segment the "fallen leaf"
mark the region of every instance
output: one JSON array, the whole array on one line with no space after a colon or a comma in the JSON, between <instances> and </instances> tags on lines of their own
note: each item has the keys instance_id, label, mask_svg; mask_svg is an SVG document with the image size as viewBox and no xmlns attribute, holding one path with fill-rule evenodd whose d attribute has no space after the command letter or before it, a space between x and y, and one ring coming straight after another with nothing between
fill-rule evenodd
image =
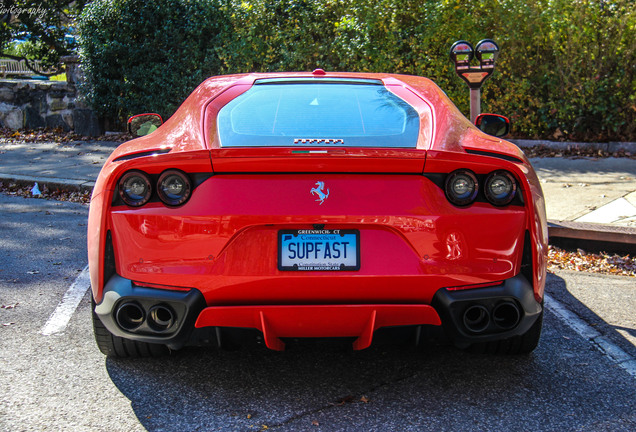
<instances>
[{"instance_id":1,"label":"fallen leaf","mask_svg":"<svg viewBox=\"0 0 636 432\"><path fill-rule=\"evenodd\" d=\"M549 246L548 253L548 262L550 270L558 269L573 270L605 274L609 274L634 277L636 274L636 259L628 255L622 256L615 254L611 255L606 253L589 253L581 249L574 252L563 250L554 246Z\"/></svg>"},{"instance_id":2,"label":"fallen leaf","mask_svg":"<svg viewBox=\"0 0 636 432\"><path fill-rule=\"evenodd\" d=\"M312 420L311 424L314 426L319 426L319 422L316 420Z\"/></svg>"},{"instance_id":3,"label":"fallen leaf","mask_svg":"<svg viewBox=\"0 0 636 432\"><path fill-rule=\"evenodd\" d=\"M334 403L331 403L331 405L336 406L340 406L346 404L344 403L349 403L353 401L354 397L352 395L348 395L338 400Z\"/></svg>"},{"instance_id":4,"label":"fallen leaf","mask_svg":"<svg viewBox=\"0 0 636 432\"><path fill-rule=\"evenodd\" d=\"M368 397L364 396L363 395L360 399L361 402L365 403L365 404L369 402L371 400Z\"/></svg>"}]
</instances>

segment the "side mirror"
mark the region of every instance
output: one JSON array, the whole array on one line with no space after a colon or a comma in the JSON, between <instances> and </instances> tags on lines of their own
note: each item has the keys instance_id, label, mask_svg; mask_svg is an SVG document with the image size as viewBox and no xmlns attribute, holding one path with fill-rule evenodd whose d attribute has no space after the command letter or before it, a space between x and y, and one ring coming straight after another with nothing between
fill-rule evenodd
<instances>
[{"instance_id":1,"label":"side mirror","mask_svg":"<svg viewBox=\"0 0 636 432\"><path fill-rule=\"evenodd\" d=\"M475 120L475 125L482 131L487 134L492 135L497 137L501 137L505 136L509 133L510 129L510 123L509 119L504 116L496 114L480 114Z\"/></svg>"},{"instance_id":2,"label":"side mirror","mask_svg":"<svg viewBox=\"0 0 636 432\"><path fill-rule=\"evenodd\" d=\"M162 117L158 114L150 113L140 114L130 117L127 123L127 128L129 133L134 136L138 137L147 135L155 131L158 127L162 125L163 123Z\"/></svg>"}]
</instances>

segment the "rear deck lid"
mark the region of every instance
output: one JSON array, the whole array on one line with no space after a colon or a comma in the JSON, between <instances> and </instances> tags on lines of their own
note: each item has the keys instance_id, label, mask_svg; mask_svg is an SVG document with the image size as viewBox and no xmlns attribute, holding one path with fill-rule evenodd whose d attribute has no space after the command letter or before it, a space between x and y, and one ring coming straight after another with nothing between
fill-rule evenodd
<instances>
[{"instance_id":1,"label":"rear deck lid","mask_svg":"<svg viewBox=\"0 0 636 432\"><path fill-rule=\"evenodd\" d=\"M417 106L417 97L400 85L386 85L382 80L341 78L309 78L281 78L256 80L253 85L240 92L236 89L225 96L225 100L215 101L215 121L208 121L209 135L213 137L210 144L213 164L215 172L298 172L302 171L373 172L422 172L427 144L420 142L430 137L430 111Z\"/></svg>"}]
</instances>

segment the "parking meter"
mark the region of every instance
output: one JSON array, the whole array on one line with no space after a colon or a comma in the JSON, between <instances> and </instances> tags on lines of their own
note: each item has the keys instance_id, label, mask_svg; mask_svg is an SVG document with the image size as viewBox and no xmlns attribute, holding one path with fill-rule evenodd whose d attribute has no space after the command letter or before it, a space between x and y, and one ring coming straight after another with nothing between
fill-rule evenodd
<instances>
[{"instance_id":1,"label":"parking meter","mask_svg":"<svg viewBox=\"0 0 636 432\"><path fill-rule=\"evenodd\" d=\"M494 69L496 59L498 58L499 48L495 42L489 39L484 39L478 43L475 49L477 59L479 60L480 64L482 70Z\"/></svg>"},{"instance_id":2,"label":"parking meter","mask_svg":"<svg viewBox=\"0 0 636 432\"><path fill-rule=\"evenodd\" d=\"M462 69L468 69L470 66L470 62L474 55L474 51L472 45L466 41L461 40L456 42L451 46L450 55L451 61L453 61L455 65L457 70Z\"/></svg>"},{"instance_id":3,"label":"parking meter","mask_svg":"<svg viewBox=\"0 0 636 432\"><path fill-rule=\"evenodd\" d=\"M484 39L478 43L474 50L469 42L462 40L456 42L451 46L450 57L455 66L455 70L458 76L464 80L469 87L470 91L470 117L473 124L480 112L480 90L483 83L494 71L495 64L499 51L498 45L492 40L488 39ZM479 62L479 66L474 67L469 64L475 56Z\"/></svg>"}]
</instances>

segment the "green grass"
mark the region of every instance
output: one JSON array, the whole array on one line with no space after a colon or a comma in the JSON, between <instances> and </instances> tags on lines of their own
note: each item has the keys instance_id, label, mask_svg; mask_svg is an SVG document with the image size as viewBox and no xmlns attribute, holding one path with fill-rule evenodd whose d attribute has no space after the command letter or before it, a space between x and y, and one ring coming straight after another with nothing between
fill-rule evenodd
<instances>
[{"instance_id":1,"label":"green grass","mask_svg":"<svg viewBox=\"0 0 636 432\"><path fill-rule=\"evenodd\" d=\"M54 81L65 81L67 80L65 72L60 74L49 77L49 80Z\"/></svg>"}]
</instances>

